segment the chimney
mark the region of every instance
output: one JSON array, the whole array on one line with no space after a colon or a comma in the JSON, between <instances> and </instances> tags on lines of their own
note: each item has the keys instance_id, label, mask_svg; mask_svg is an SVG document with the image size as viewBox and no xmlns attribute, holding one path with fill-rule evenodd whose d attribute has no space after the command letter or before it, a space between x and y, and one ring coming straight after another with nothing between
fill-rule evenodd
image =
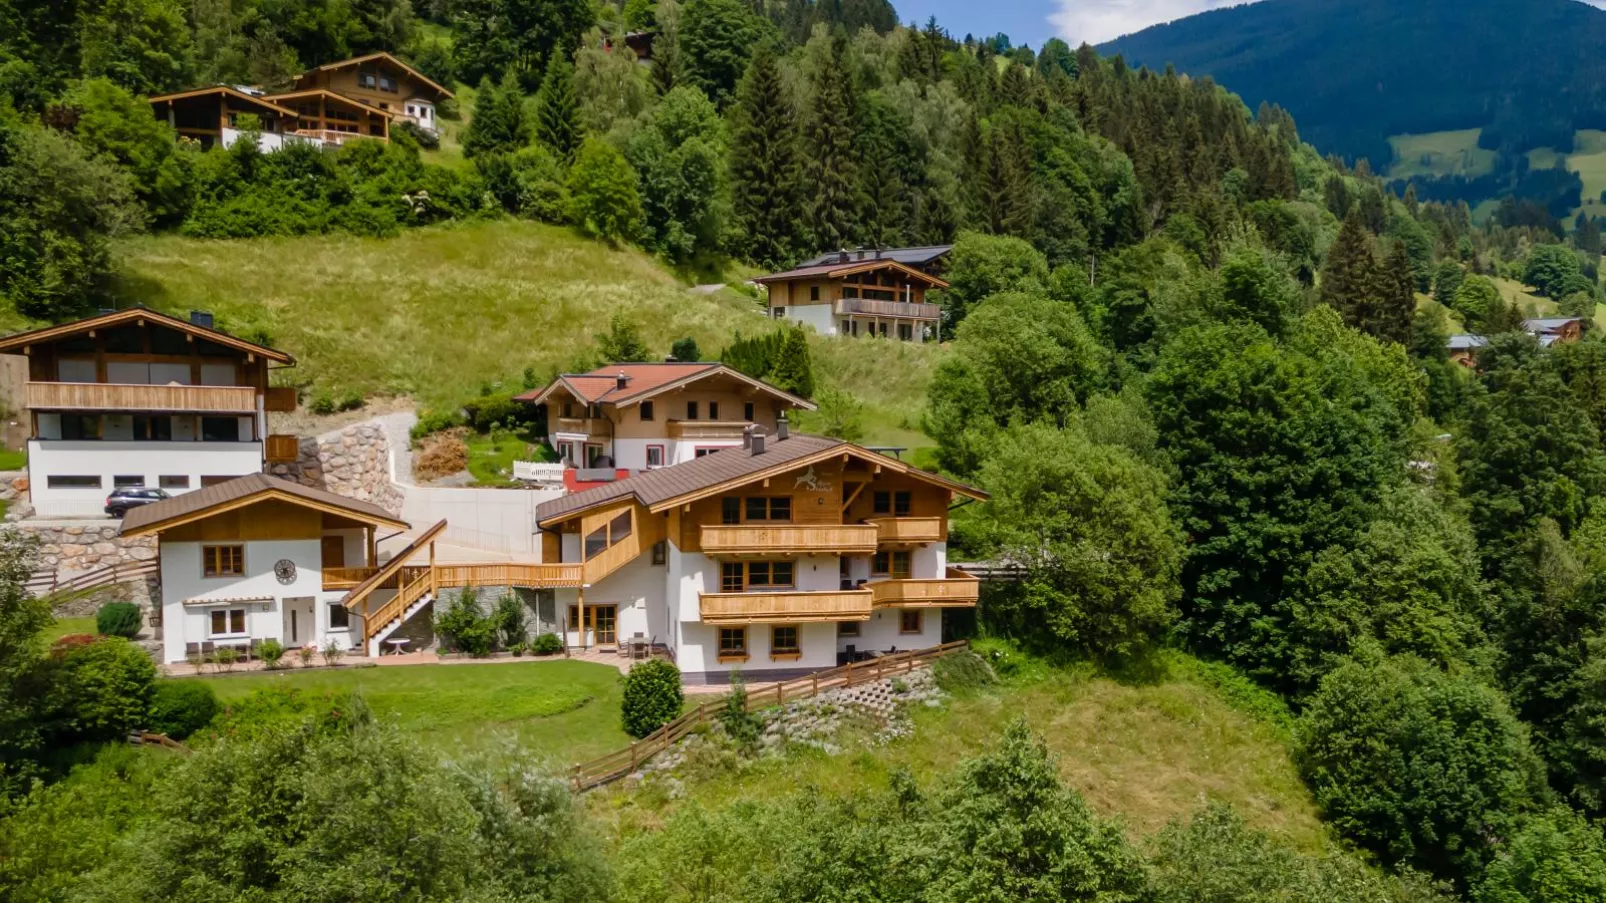
<instances>
[{"instance_id":1,"label":"chimney","mask_svg":"<svg viewBox=\"0 0 1606 903\"><path fill-rule=\"evenodd\" d=\"M621 371L616 377L616 386L618 390L622 390L626 389L630 380L628 376Z\"/></svg>"},{"instance_id":2,"label":"chimney","mask_svg":"<svg viewBox=\"0 0 1606 903\"><path fill-rule=\"evenodd\" d=\"M851 256L849 251L845 248L838 251L838 262L844 264L850 262Z\"/></svg>"},{"instance_id":3,"label":"chimney","mask_svg":"<svg viewBox=\"0 0 1606 903\"><path fill-rule=\"evenodd\" d=\"M861 261L865 259L865 251L862 247L857 249L857 259Z\"/></svg>"},{"instance_id":4,"label":"chimney","mask_svg":"<svg viewBox=\"0 0 1606 903\"><path fill-rule=\"evenodd\" d=\"M879 245L875 249L875 259L881 259L883 255L883 250Z\"/></svg>"},{"instance_id":5,"label":"chimney","mask_svg":"<svg viewBox=\"0 0 1606 903\"><path fill-rule=\"evenodd\" d=\"M749 428L751 431L751 440L748 446L749 454L753 456L759 456L765 453L766 435L761 426L755 425Z\"/></svg>"},{"instance_id":6,"label":"chimney","mask_svg":"<svg viewBox=\"0 0 1606 903\"><path fill-rule=\"evenodd\" d=\"M776 438L778 442L789 439L789 424L784 411L777 420L777 427Z\"/></svg>"},{"instance_id":7,"label":"chimney","mask_svg":"<svg viewBox=\"0 0 1606 903\"><path fill-rule=\"evenodd\" d=\"M212 313L208 311L192 310L189 315L190 324L209 329L214 328L214 317Z\"/></svg>"},{"instance_id":8,"label":"chimney","mask_svg":"<svg viewBox=\"0 0 1606 903\"><path fill-rule=\"evenodd\" d=\"M757 428L757 424L749 424L743 429L742 440L742 448L745 450L750 450L752 446L752 441L754 433Z\"/></svg>"}]
</instances>

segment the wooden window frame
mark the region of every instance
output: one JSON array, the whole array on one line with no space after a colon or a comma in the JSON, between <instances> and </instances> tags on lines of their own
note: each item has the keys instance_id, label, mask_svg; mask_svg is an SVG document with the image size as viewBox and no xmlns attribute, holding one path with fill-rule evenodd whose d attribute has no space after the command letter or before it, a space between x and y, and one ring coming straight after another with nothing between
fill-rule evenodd
<instances>
[{"instance_id":1,"label":"wooden window frame","mask_svg":"<svg viewBox=\"0 0 1606 903\"><path fill-rule=\"evenodd\" d=\"M711 421L719 421L719 403L716 401L709 401L707 405L708 417L707 419Z\"/></svg>"},{"instance_id":2,"label":"wooden window frame","mask_svg":"<svg viewBox=\"0 0 1606 903\"><path fill-rule=\"evenodd\" d=\"M907 517L912 515L912 502L913 492L906 490L892 492L892 512L894 517Z\"/></svg>"},{"instance_id":3,"label":"wooden window frame","mask_svg":"<svg viewBox=\"0 0 1606 903\"><path fill-rule=\"evenodd\" d=\"M745 625L733 627L723 626L718 628L717 643L717 661L721 663L738 662L744 662L749 660L748 629ZM739 638L740 646L732 645L727 648L726 639L727 635Z\"/></svg>"},{"instance_id":4,"label":"wooden window frame","mask_svg":"<svg viewBox=\"0 0 1606 903\"><path fill-rule=\"evenodd\" d=\"M878 515L890 515L893 510L893 493L890 491L872 491L872 513Z\"/></svg>"},{"instance_id":5,"label":"wooden window frame","mask_svg":"<svg viewBox=\"0 0 1606 903\"><path fill-rule=\"evenodd\" d=\"M779 496L749 496L743 497L741 503L742 523L793 523L792 515L793 511L792 497L788 495ZM764 514L762 518L751 516L753 502L763 502ZM786 515L784 519L776 517L775 512L778 504L786 509Z\"/></svg>"},{"instance_id":6,"label":"wooden window frame","mask_svg":"<svg viewBox=\"0 0 1606 903\"><path fill-rule=\"evenodd\" d=\"M762 560L745 562L744 585L748 591L759 592L769 592L785 590L796 590L796 570L795 563L789 560ZM765 577L765 582L758 582L754 577L754 566L762 566ZM785 568L789 579L785 582L780 582L777 578L777 568Z\"/></svg>"},{"instance_id":7,"label":"wooden window frame","mask_svg":"<svg viewBox=\"0 0 1606 903\"><path fill-rule=\"evenodd\" d=\"M923 610L917 609L899 609L899 616L900 620L899 629L899 635L917 635L923 633ZM909 622L912 616L914 623L914 629L909 629Z\"/></svg>"},{"instance_id":8,"label":"wooden window frame","mask_svg":"<svg viewBox=\"0 0 1606 903\"><path fill-rule=\"evenodd\" d=\"M770 658L777 661L795 661L801 659L801 635L799 627L795 625L771 625ZM779 636L782 631L789 631L791 635L791 644L782 646L779 641Z\"/></svg>"},{"instance_id":9,"label":"wooden window frame","mask_svg":"<svg viewBox=\"0 0 1606 903\"><path fill-rule=\"evenodd\" d=\"M247 637L249 633L249 621L247 609L243 607L234 608L217 608L209 611L208 630L208 639L223 638L231 639ZM218 615L223 616L227 630L221 633L214 630L214 622ZM235 614L239 614L240 630L233 630L233 618Z\"/></svg>"},{"instance_id":10,"label":"wooden window frame","mask_svg":"<svg viewBox=\"0 0 1606 903\"><path fill-rule=\"evenodd\" d=\"M862 622L856 621L840 621L835 623L837 624L837 635L839 639L844 638L852 638L857 639L862 636Z\"/></svg>"},{"instance_id":11,"label":"wooden window frame","mask_svg":"<svg viewBox=\"0 0 1606 903\"><path fill-rule=\"evenodd\" d=\"M202 560L201 575L203 579L222 579L245 576L246 565L244 544L202 545ZM236 565L239 570L233 570Z\"/></svg>"},{"instance_id":12,"label":"wooden window frame","mask_svg":"<svg viewBox=\"0 0 1606 903\"><path fill-rule=\"evenodd\" d=\"M720 576L720 593L739 593L745 590L747 573L744 564L740 562L726 562L721 565Z\"/></svg>"},{"instance_id":13,"label":"wooden window frame","mask_svg":"<svg viewBox=\"0 0 1606 903\"><path fill-rule=\"evenodd\" d=\"M890 549L892 550L878 550L872 558L871 567L872 575L888 577L892 579L910 579L912 575L912 554L907 550ZM904 567L900 569L897 564L899 556L903 556Z\"/></svg>"}]
</instances>

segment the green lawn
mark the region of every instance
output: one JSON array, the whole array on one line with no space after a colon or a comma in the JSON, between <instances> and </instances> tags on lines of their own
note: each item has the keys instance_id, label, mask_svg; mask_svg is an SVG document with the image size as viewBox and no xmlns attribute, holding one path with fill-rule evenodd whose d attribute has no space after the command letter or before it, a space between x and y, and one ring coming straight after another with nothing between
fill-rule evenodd
<instances>
[{"instance_id":1,"label":"green lawn","mask_svg":"<svg viewBox=\"0 0 1606 903\"><path fill-rule=\"evenodd\" d=\"M97 624L95 616L94 617L59 618L43 632L44 641L48 644L52 643L64 636L82 634L93 635L97 633Z\"/></svg>"},{"instance_id":2,"label":"green lawn","mask_svg":"<svg viewBox=\"0 0 1606 903\"><path fill-rule=\"evenodd\" d=\"M313 692L359 691L377 716L391 718L423 742L447 752L484 748L505 738L517 739L527 755L560 768L621 748L631 742L620 726L621 675L614 667L561 659L492 664L434 665L259 672L204 678L225 703L267 686L290 686Z\"/></svg>"},{"instance_id":3,"label":"green lawn","mask_svg":"<svg viewBox=\"0 0 1606 903\"><path fill-rule=\"evenodd\" d=\"M906 767L929 783L992 744L1012 720L1024 716L1058 757L1062 777L1103 814L1120 816L1136 835L1153 834L1173 819L1187 816L1208 799L1229 803L1253 825L1283 836L1296 847L1308 851L1327 849L1329 840L1291 759L1289 728L1217 687L1211 669L1186 656L1170 654L1164 675L1145 681L1126 681L1081 670L1053 670L951 702L945 708L915 710L915 735L875 749L853 748L837 756L803 751L709 780L689 780L685 797L715 808L771 798L806 787L842 796L887 784L895 767ZM616 787L590 799L592 810L621 834L651 828L682 801L666 799L660 792ZM1247 693L1261 705L1261 690Z\"/></svg>"},{"instance_id":4,"label":"green lawn","mask_svg":"<svg viewBox=\"0 0 1606 903\"><path fill-rule=\"evenodd\" d=\"M0 449L0 471L16 471L25 470L27 466L27 454L25 450Z\"/></svg>"},{"instance_id":5,"label":"green lawn","mask_svg":"<svg viewBox=\"0 0 1606 903\"><path fill-rule=\"evenodd\" d=\"M549 447L511 432L502 431L493 435L471 434L468 438L468 469L477 484L484 486L507 486L518 485L512 478L512 465L515 460L538 461L555 458L555 454L549 453Z\"/></svg>"},{"instance_id":6,"label":"green lawn","mask_svg":"<svg viewBox=\"0 0 1606 903\"><path fill-rule=\"evenodd\" d=\"M1419 176L1464 175L1473 178L1492 172L1496 158L1496 152L1477 148L1482 129L1461 130L1391 136L1389 140L1395 151L1395 161L1388 167L1387 176L1392 179Z\"/></svg>"}]
</instances>

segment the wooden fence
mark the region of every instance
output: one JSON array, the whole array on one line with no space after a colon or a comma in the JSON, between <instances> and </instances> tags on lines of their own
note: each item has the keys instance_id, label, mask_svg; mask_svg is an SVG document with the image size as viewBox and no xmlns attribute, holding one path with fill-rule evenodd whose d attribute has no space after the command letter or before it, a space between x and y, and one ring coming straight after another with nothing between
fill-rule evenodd
<instances>
[{"instance_id":1,"label":"wooden fence","mask_svg":"<svg viewBox=\"0 0 1606 903\"><path fill-rule=\"evenodd\" d=\"M58 573L53 569L43 569L36 571L26 584L28 591L35 596L42 596L81 592L122 582L130 582L158 573L160 565L157 560L139 562L120 563L85 572L63 581L58 579Z\"/></svg>"},{"instance_id":2,"label":"wooden fence","mask_svg":"<svg viewBox=\"0 0 1606 903\"><path fill-rule=\"evenodd\" d=\"M854 663L783 682L762 690L748 691L746 709L752 711L795 700L813 697L821 692L871 682L926 666L935 660L968 649L969 642L963 640L924 649L889 654L866 662ZM584 791L606 784L630 774L657 754L700 727L711 723L726 704L722 698L705 702L624 749L575 766L571 770L570 781L576 791Z\"/></svg>"}]
</instances>

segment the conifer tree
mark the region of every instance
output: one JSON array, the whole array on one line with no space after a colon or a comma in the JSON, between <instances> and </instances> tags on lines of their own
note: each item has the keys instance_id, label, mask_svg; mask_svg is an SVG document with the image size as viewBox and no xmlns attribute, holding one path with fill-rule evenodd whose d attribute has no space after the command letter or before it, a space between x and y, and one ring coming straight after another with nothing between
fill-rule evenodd
<instances>
[{"instance_id":1,"label":"conifer tree","mask_svg":"<svg viewBox=\"0 0 1606 903\"><path fill-rule=\"evenodd\" d=\"M474 114L466 129L462 143L464 155L469 158L482 154L515 151L529 143L529 127L524 114L523 99L517 80L509 73L498 86L488 78L481 79L475 100Z\"/></svg>"},{"instance_id":2,"label":"conifer tree","mask_svg":"<svg viewBox=\"0 0 1606 903\"><path fill-rule=\"evenodd\" d=\"M653 84L659 95L665 95L685 79L684 58L680 42L680 5L674 0L659 0L656 10L657 32L652 45L652 68L651 73Z\"/></svg>"},{"instance_id":3,"label":"conifer tree","mask_svg":"<svg viewBox=\"0 0 1606 903\"><path fill-rule=\"evenodd\" d=\"M1363 330L1378 338L1409 346L1416 309L1416 281L1409 252L1402 242L1394 242L1383 266L1377 271L1378 285L1374 292L1376 304L1371 322L1362 326Z\"/></svg>"},{"instance_id":4,"label":"conifer tree","mask_svg":"<svg viewBox=\"0 0 1606 903\"><path fill-rule=\"evenodd\" d=\"M581 138L578 120L577 104L573 81L573 66L565 54L555 52L550 56L543 81L537 96L536 138L564 162L572 161Z\"/></svg>"},{"instance_id":5,"label":"conifer tree","mask_svg":"<svg viewBox=\"0 0 1606 903\"><path fill-rule=\"evenodd\" d=\"M833 39L829 57L813 72L813 96L805 123L806 149L804 180L812 194L808 208L808 223L814 248L825 250L846 247L854 241L858 202L858 169L853 127L855 120L853 90L844 61L845 38Z\"/></svg>"},{"instance_id":6,"label":"conifer tree","mask_svg":"<svg viewBox=\"0 0 1606 903\"><path fill-rule=\"evenodd\" d=\"M1374 306L1371 299L1376 285L1376 265L1371 239L1357 210L1352 209L1328 254L1322 273L1320 298L1322 302L1336 309L1342 316L1346 324L1356 328L1362 328L1374 318Z\"/></svg>"},{"instance_id":7,"label":"conifer tree","mask_svg":"<svg viewBox=\"0 0 1606 903\"><path fill-rule=\"evenodd\" d=\"M767 381L784 390L805 398L811 397L814 393L812 369L806 334L800 325L794 325L789 331L773 367L767 377Z\"/></svg>"},{"instance_id":8,"label":"conifer tree","mask_svg":"<svg viewBox=\"0 0 1606 903\"><path fill-rule=\"evenodd\" d=\"M757 51L739 87L731 152L731 181L733 192L733 216L738 232L746 237L748 245L739 252L753 262L770 268L789 264L802 245L797 214L802 202L799 187L800 159L795 137L795 113L781 78L776 56L767 48Z\"/></svg>"}]
</instances>

